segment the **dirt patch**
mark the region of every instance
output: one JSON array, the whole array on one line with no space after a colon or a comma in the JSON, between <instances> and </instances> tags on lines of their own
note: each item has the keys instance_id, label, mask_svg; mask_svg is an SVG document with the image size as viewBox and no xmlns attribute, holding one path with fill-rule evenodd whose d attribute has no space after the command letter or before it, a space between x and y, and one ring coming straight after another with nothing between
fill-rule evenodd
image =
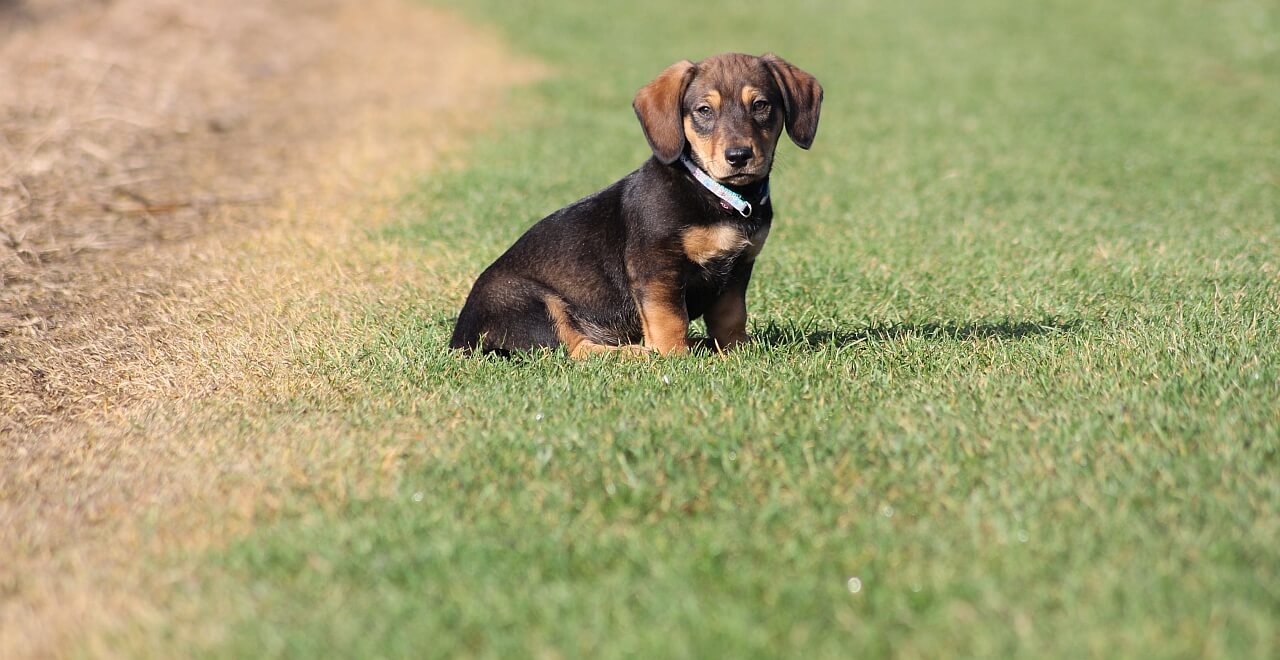
<instances>
[{"instance_id":1,"label":"dirt patch","mask_svg":"<svg viewBox=\"0 0 1280 660\"><path fill-rule=\"evenodd\" d=\"M480 127L506 86L538 76L538 67L513 59L498 41L448 15L398 0L346 3L333 0L224 3L213 0L118 0L87 3L52 0L0 0L0 530L0 657L61 654L124 618L148 611L137 556L188 541L192 526L156 524L196 507L216 512L251 510L268 497L273 461L258 462L266 453L296 450L228 443L223 432L192 438L183 412L205 402L285 397L306 385L290 372L289 349L347 325L342 309L419 274L395 248L365 240L364 229L388 219L388 202L414 173L436 164L464 134ZM236 523L201 528L200 537L215 541L237 531ZM325 321L319 326L296 322L323 310Z\"/></svg>"},{"instance_id":2,"label":"dirt patch","mask_svg":"<svg viewBox=\"0 0 1280 660\"><path fill-rule=\"evenodd\" d=\"M206 235L212 230L241 231L259 226L267 215L259 207L278 207L283 193L301 197L317 184L317 167L350 168L353 163L329 161L333 143L366 137L393 113L419 112L436 120L482 97L488 81L519 73L488 57L455 57L444 51L467 46L467 39L442 32L438 19L415 25L395 24L403 8L347 8L333 0L277 0L267 3L179 2L175 0L120 0L85 4L48 0L27 0L0 6L0 91L0 208L0 435L26 433L47 422L62 423L88 410L114 406L136 395L153 396L147 374L117 374L118 358L141 350L136 339L149 325L132 313L169 284L172 274L148 250ZM439 131L419 135L419 150L430 151L451 132ZM122 276L121 254L143 268ZM114 318L131 319L125 324L103 322L105 310ZM381 136L393 145L401 136Z\"/></svg>"}]
</instances>

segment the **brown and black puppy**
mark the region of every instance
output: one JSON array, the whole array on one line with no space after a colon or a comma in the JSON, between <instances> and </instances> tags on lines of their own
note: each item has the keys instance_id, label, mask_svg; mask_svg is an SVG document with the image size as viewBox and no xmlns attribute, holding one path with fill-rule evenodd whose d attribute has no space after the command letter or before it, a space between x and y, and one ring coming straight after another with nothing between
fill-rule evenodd
<instances>
[{"instance_id":1,"label":"brown and black puppy","mask_svg":"<svg viewBox=\"0 0 1280 660\"><path fill-rule=\"evenodd\" d=\"M784 128L796 145L808 150L816 134L823 91L816 78L774 55L723 54L695 63L683 60L671 66L637 93L633 105L654 155L636 171L607 188L554 213L537 223L479 277L463 306L450 347L500 353L563 345L574 359L601 352L684 354L690 349L689 321L705 315L710 342L724 350L746 341L746 292L755 259L768 236L772 215L767 184L777 143ZM715 192L699 181L687 161L738 196Z\"/></svg>"}]
</instances>

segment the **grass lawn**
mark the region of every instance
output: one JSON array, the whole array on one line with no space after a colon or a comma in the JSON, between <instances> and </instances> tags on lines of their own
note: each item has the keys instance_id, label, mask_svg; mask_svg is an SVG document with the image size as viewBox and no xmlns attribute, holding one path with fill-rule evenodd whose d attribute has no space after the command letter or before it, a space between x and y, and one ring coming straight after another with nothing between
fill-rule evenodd
<instances>
[{"instance_id":1,"label":"grass lawn","mask_svg":"<svg viewBox=\"0 0 1280 660\"><path fill-rule=\"evenodd\" d=\"M552 66L549 80L511 96L499 126L466 153L467 168L427 175L403 203L399 222L370 236L410 248L423 274L408 303L367 302L372 342L324 346L297 356L312 378L354 382L339 395L303 395L255 414L301 422L322 418L376 472L378 452L405 445L420 458L383 494L318 505L330 483L285 491L285 514L237 542L199 557L200 573L180 594L184 612L165 631L176 647L198 637L209 655L709 657L1168 656L1273 657L1280 653L1280 13L1274 2L968 2L604 3L468 1L459 9ZM536 219L627 174L649 154L629 105L634 91L672 61L728 51L775 51L819 77L827 94L813 151L782 144L772 186L777 216L750 290L752 346L726 357L572 363L560 352L510 360L460 358L444 345L473 278ZM194 620L221 621L219 635L196 636Z\"/></svg>"}]
</instances>

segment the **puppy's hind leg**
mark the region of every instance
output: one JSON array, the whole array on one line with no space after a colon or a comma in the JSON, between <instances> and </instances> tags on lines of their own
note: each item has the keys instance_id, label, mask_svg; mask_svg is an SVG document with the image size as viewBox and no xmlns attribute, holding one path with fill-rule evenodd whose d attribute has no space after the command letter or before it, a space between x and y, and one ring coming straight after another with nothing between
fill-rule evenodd
<instances>
[{"instance_id":1,"label":"puppy's hind leg","mask_svg":"<svg viewBox=\"0 0 1280 660\"><path fill-rule=\"evenodd\" d=\"M637 357L650 354L651 350L643 346L635 345L607 345L593 341L576 328L563 300L554 294L548 294L545 299L547 310L561 343L564 344L571 358L577 360L586 358L592 355L610 353L626 357Z\"/></svg>"},{"instance_id":2,"label":"puppy's hind leg","mask_svg":"<svg viewBox=\"0 0 1280 660\"><path fill-rule=\"evenodd\" d=\"M453 348L503 354L541 348L555 348L561 343L543 302L545 289L534 283L521 280L504 280L500 286L493 280L478 282L463 308L450 344Z\"/></svg>"}]
</instances>

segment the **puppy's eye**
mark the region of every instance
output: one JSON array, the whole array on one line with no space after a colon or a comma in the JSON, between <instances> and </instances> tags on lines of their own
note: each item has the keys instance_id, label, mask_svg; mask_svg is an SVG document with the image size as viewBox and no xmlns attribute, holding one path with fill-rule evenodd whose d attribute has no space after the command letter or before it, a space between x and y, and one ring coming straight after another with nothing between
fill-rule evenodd
<instances>
[{"instance_id":1,"label":"puppy's eye","mask_svg":"<svg viewBox=\"0 0 1280 660\"><path fill-rule=\"evenodd\" d=\"M702 118L707 118L711 117L712 113L712 109L707 105L703 104L696 107L694 111Z\"/></svg>"},{"instance_id":2,"label":"puppy's eye","mask_svg":"<svg viewBox=\"0 0 1280 660\"><path fill-rule=\"evenodd\" d=\"M763 99L758 99L753 102L752 107L753 111L758 112L763 112L769 109L770 105L769 102Z\"/></svg>"}]
</instances>

